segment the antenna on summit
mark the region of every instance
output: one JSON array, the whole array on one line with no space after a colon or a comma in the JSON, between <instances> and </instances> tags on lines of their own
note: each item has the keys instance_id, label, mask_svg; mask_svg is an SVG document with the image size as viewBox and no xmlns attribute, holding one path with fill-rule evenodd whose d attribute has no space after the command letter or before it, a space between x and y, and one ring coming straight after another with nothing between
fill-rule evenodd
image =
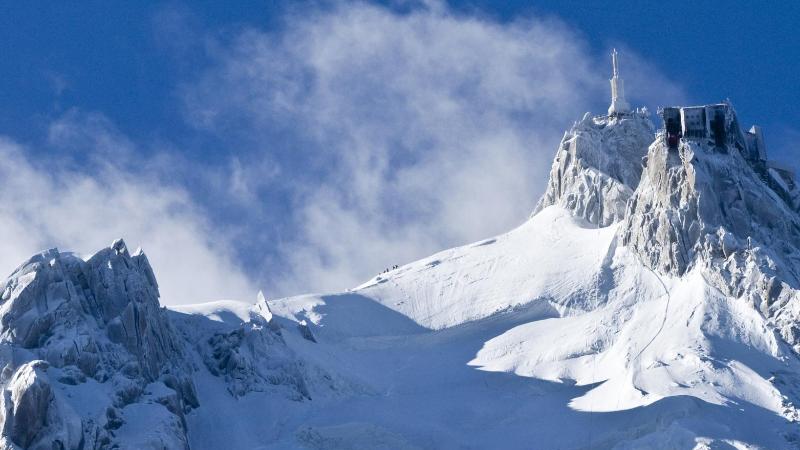
<instances>
[{"instance_id":1,"label":"antenna on summit","mask_svg":"<svg viewBox=\"0 0 800 450\"><path fill-rule=\"evenodd\" d=\"M611 104L608 110L608 116L614 116L628 114L630 113L630 106L625 99L624 92L624 81L619 76L619 72L618 53L616 49L613 49L612 54L612 78L610 79L611 87Z\"/></svg>"}]
</instances>

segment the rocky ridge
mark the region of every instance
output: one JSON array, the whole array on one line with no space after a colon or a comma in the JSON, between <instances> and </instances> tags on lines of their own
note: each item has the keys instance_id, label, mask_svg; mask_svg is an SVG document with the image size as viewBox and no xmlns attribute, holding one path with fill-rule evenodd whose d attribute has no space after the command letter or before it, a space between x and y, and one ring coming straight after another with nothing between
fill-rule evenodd
<instances>
[{"instance_id":1,"label":"rocky ridge","mask_svg":"<svg viewBox=\"0 0 800 450\"><path fill-rule=\"evenodd\" d=\"M660 134L649 148L643 176L631 201L621 231L621 242L635 250L646 264L663 273L680 276L696 265L702 267L707 279L727 296L741 298L754 306L766 317L772 320L786 341L800 352L800 331L797 327L798 295L800 267L800 216L756 172L736 149L718 147L712 142L682 140L677 149L670 149Z\"/></svg>"},{"instance_id":2,"label":"rocky ridge","mask_svg":"<svg viewBox=\"0 0 800 450\"><path fill-rule=\"evenodd\" d=\"M2 397L0 401L0 449L24 449L190 448L185 414L200 406L194 379L198 370L204 366L234 397L271 388L298 402L310 397L301 363L286 347L262 296L255 315L234 329L201 328L203 333L192 329L193 317L167 311L159 305L158 285L146 255L140 251L130 254L124 242L119 239L87 260L53 249L40 253L23 264L0 286L0 352Z\"/></svg>"}]
</instances>

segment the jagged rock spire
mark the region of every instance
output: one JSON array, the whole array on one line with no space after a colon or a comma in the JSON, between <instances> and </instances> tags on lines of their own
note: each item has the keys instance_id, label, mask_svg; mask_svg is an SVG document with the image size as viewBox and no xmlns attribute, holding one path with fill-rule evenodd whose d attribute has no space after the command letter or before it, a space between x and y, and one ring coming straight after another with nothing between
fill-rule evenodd
<instances>
[{"instance_id":1,"label":"jagged rock spire","mask_svg":"<svg viewBox=\"0 0 800 450\"><path fill-rule=\"evenodd\" d=\"M625 120L612 120L605 116L591 117L588 112L581 121L577 122L565 135L560 144L553 162L547 187L535 210L534 214L551 205L560 205L576 216L602 227L610 225L624 218L627 203L642 175L642 161L653 138L654 126L645 115L629 114Z\"/></svg>"}]
</instances>

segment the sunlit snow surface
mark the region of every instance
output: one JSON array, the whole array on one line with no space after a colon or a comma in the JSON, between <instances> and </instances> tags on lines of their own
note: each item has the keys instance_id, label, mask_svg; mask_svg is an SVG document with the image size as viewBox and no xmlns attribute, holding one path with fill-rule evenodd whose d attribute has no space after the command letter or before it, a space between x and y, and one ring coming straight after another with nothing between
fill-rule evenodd
<instances>
[{"instance_id":1,"label":"sunlit snow surface","mask_svg":"<svg viewBox=\"0 0 800 450\"><path fill-rule=\"evenodd\" d=\"M339 390L312 386L312 400L297 402L259 392L236 399L227 394L217 377L197 375L201 407L188 415L191 448L576 448L793 448L786 440L797 433L796 413L787 396L796 398L798 365L755 310L710 288L698 270L676 280L654 274L614 241L615 226L596 229L556 207L549 207L509 234L440 253L384 274L347 293L273 300L268 303L289 347L310 367L326 367ZM246 313L220 304L181 308L181 313L204 313L221 325L220 316L246 318ZM317 342L304 339L295 323L306 320Z\"/></svg>"}]
</instances>

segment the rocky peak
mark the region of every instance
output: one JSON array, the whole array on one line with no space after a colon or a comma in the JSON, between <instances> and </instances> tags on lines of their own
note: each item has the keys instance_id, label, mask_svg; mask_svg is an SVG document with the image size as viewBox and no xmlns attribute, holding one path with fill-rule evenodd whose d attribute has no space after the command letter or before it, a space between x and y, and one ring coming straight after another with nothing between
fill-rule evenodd
<instances>
[{"instance_id":1,"label":"rocky peak","mask_svg":"<svg viewBox=\"0 0 800 450\"><path fill-rule=\"evenodd\" d=\"M84 436L90 431L96 444L112 442L115 427L126 406L141 399L154 386L162 386L158 392L173 392L156 398L157 408L166 408L169 427L176 428L176 439L183 435L183 412L197 404L189 369L186 365L182 347L158 301L158 287L147 257L141 252L131 255L121 239L85 261L71 254L51 249L34 256L21 266L3 283L0 307L0 347L6 348L2 381L13 395L5 397L6 414L2 419L9 423L23 419L14 412L20 408L28 414L46 416L51 409L59 409L59 418L69 414L70 406L57 393L59 389L91 382L109 386L108 405L99 416L83 422ZM65 430L26 426L25 442L44 442ZM15 403L16 398L26 399L26 406ZM14 444L27 446L10 435Z\"/></svg>"},{"instance_id":2,"label":"rocky peak","mask_svg":"<svg viewBox=\"0 0 800 450\"><path fill-rule=\"evenodd\" d=\"M565 134L556 153L545 193L535 209L534 214L548 206L559 205L595 225L607 226L624 218L627 203L640 179L642 171L642 159L646 154L648 145L653 141L654 128L645 111L613 117L605 116L593 117L588 113Z\"/></svg>"},{"instance_id":3,"label":"rocky peak","mask_svg":"<svg viewBox=\"0 0 800 450\"><path fill-rule=\"evenodd\" d=\"M800 217L735 148L701 140L681 140L677 148L670 148L660 134L649 149L642 178L628 205L625 221L620 229L621 242L634 250L646 265L665 274L679 276L696 266L701 267L709 281L726 294L735 297L744 297L775 323L788 342L800 350L800 334L796 325L798 318L797 309L800 274Z\"/></svg>"},{"instance_id":4,"label":"rocky peak","mask_svg":"<svg viewBox=\"0 0 800 450\"><path fill-rule=\"evenodd\" d=\"M728 296L745 298L773 322L787 341L800 351L800 293L800 221L794 199L796 187L787 185L778 172L762 160L743 153L747 151L739 136L743 136L734 120L731 136L738 138L726 141L700 138L678 138L671 146L665 130L659 131L654 140L654 126L644 113L639 112L615 117L586 115L565 134L556 153L546 191L533 214L550 205L559 205L573 214L601 227L620 222L619 243L631 248L647 266L663 274L681 276L694 267L700 267L709 281Z\"/></svg>"}]
</instances>

